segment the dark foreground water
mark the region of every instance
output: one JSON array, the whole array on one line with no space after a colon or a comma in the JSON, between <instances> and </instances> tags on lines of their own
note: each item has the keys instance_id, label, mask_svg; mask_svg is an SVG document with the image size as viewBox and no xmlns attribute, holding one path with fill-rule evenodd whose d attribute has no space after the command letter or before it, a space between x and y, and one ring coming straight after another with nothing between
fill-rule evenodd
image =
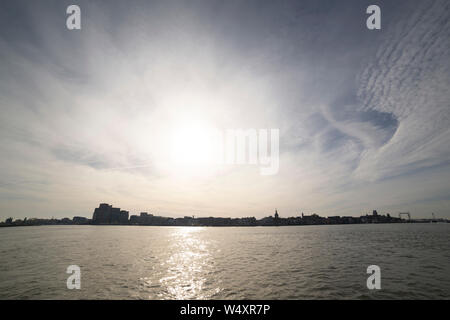
<instances>
[{"instance_id":1,"label":"dark foreground water","mask_svg":"<svg viewBox=\"0 0 450 320\"><path fill-rule=\"evenodd\" d=\"M300 299L403 299L450 298L450 224L386 224L380 225L262 227L160 227L118 226L55 226L0 228L0 299ZM81 269L81 290L68 290L66 284L67 276L66 269L69 265L78 265ZM381 268L381 290L368 290L366 268L373 263Z\"/></svg>"}]
</instances>

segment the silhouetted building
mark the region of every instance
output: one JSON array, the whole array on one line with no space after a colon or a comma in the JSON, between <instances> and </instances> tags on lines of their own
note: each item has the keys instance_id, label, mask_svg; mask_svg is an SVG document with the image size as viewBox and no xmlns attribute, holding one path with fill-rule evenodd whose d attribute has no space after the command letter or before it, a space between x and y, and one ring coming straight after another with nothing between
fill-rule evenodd
<instances>
[{"instance_id":1,"label":"silhouetted building","mask_svg":"<svg viewBox=\"0 0 450 320\"><path fill-rule=\"evenodd\" d=\"M139 224L139 216L135 215L131 215L129 220L130 224L136 225L134 224Z\"/></svg>"},{"instance_id":2,"label":"silhouetted building","mask_svg":"<svg viewBox=\"0 0 450 320\"><path fill-rule=\"evenodd\" d=\"M342 222L342 221L340 216L331 216L326 220L328 220L328 224L341 224Z\"/></svg>"},{"instance_id":3,"label":"silhouetted building","mask_svg":"<svg viewBox=\"0 0 450 320\"><path fill-rule=\"evenodd\" d=\"M275 210L274 217L274 223L275 225L279 225L280 223L279 215L277 211L278 210Z\"/></svg>"},{"instance_id":4,"label":"silhouetted building","mask_svg":"<svg viewBox=\"0 0 450 320\"><path fill-rule=\"evenodd\" d=\"M141 212L140 215L139 219L139 223L145 225L150 225L152 224L154 219L153 218L153 214L149 214L146 212Z\"/></svg>"},{"instance_id":5,"label":"silhouetted building","mask_svg":"<svg viewBox=\"0 0 450 320\"><path fill-rule=\"evenodd\" d=\"M69 218L58 219L52 218L50 219L28 218L13 220L11 217L0 223L0 227L19 226L51 225L90 224L107 224L123 225L127 224L138 225L171 226L273 226L296 225L314 225L337 224L378 223L400 223L405 221L400 218L393 217L388 213L385 215L380 214L374 209L371 215L367 214L360 217L344 216L342 217L338 216L322 217L316 214L309 215L300 214L302 215L297 217L281 218L276 209L273 217L272 215L258 220L254 217L238 218L206 217L195 218L194 216L186 216L182 218L174 218L158 216L145 212L141 212L139 216L135 215L129 216L129 212L118 208L113 208L110 204L102 203L94 211L92 220L82 217L75 216L72 220ZM408 222L429 222L436 221L435 217L432 219L422 219L408 220ZM438 221L450 223L450 220L442 219Z\"/></svg>"},{"instance_id":6,"label":"silhouetted building","mask_svg":"<svg viewBox=\"0 0 450 320\"><path fill-rule=\"evenodd\" d=\"M119 223L122 224L128 224L129 212L124 210L123 210L121 212L120 210Z\"/></svg>"},{"instance_id":7,"label":"silhouetted building","mask_svg":"<svg viewBox=\"0 0 450 320\"><path fill-rule=\"evenodd\" d=\"M74 224L87 224L89 223L89 219L85 217L75 216L72 220Z\"/></svg>"},{"instance_id":8,"label":"silhouetted building","mask_svg":"<svg viewBox=\"0 0 450 320\"><path fill-rule=\"evenodd\" d=\"M97 209L96 207L93 214L92 223L95 224L109 224L111 220L111 210L112 206L105 203L101 203Z\"/></svg>"},{"instance_id":9,"label":"silhouetted building","mask_svg":"<svg viewBox=\"0 0 450 320\"><path fill-rule=\"evenodd\" d=\"M302 212L302 224L309 225L325 224L326 222L326 218L321 217L316 214L312 214L311 216L304 215Z\"/></svg>"},{"instance_id":10,"label":"silhouetted building","mask_svg":"<svg viewBox=\"0 0 450 320\"><path fill-rule=\"evenodd\" d=\"M115 207L111 208L111 211L110 224L119 224L120 222L120 212L121 212L120 208L113 208Z\"/></svg>"},{"instance_id":11,"label":"silhouetted building","mask_svg":"<svg viewBox=\"0 0 450 320\"><path fill-rule=\"evenodd\" d=\"M115 208L108 204L102 203L99 207L94 210L92 221L93 224L128 224L128 211L123 211L121 212L120 208Z\"/></svg>"}]
</instances>

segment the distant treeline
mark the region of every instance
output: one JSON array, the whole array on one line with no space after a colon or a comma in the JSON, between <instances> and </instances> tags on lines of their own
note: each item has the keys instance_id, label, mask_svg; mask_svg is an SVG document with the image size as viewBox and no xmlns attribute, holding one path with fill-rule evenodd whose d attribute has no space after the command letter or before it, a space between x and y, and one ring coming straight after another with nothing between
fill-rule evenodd
<instances>
[{"instance_id":1,"label":"distant treeline","mask_svg":"<svg viewBox=\"0 0 450 320\"><path fill-rule=\"evenodd\" d=\"M347 216L338 216L322 217L316 214L308 215L300 214L302 216L281 218L276 210L274 216L269 216L258 220L254 217L232 218L210 217L196 217L186 216L182 218L176 218L157 216L142 211L139 215L131 215L130 218L128 212L104 203L94 210L92 219L77 216L72 219L68 218L58 219L48 219L28 218L13 220L11 217L0 223L0 227L13 226L60 225L133 225L156 226L277 226L300 225L325 225L348 224L381 223L424 222L450 222L443 219L435 220L428 219L416 220L407 220L396 217L392 217L388 212L386 215L379 215L375 209L371 215L367 214L359 217Z\"/></svg>"}]
</instances>

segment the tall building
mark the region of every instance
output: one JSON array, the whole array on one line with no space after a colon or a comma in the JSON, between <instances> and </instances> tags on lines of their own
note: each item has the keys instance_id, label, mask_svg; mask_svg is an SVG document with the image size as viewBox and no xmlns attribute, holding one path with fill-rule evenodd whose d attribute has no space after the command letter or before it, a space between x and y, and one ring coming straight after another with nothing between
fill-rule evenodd
<instances>
[{"instance_id":1,"label":"tall building","mask_svg":"<svg viewBox=\"0 0 450 320\"><path fill-rule=\"evenodd\" d=\"M99 207L94 210L92 221L93 224L128 224L128 219L129 215L128 211L122 210L121 212L120 208L115 208L110 205L106 203L101 203Z\"/></svg>"},{"instance_id":2,"label":"tall building","mask_svg":"<svg viewBox=\"0 0 450 320\"><path fill-rule=\"evenodd\" d=\"M113 224L119 224L120 222L120 208L111 208L111 212L110 223Z\"/></svg>"},{"instance_id":3,"label":"tall building","mask_svg":"<svg viewBox=\"0 0 450 320\"><path fill-rule=\"evenodd\" d=\"M109 224L111 219L111 212L112 206L105 203L101 203L97 209L96 207L93 214L92 223L95 224Z\"/></svg>"},{"instance_id":4,"label":"tall building","mask_svg":"<svg viewBox=\"0 0 450 320\"><path fill-rule=\"evenodd\" d=\"M119 223L122 224L128 224L129 212L124 210L123 210L121 211L120 212Z\"/></svg>"}]
</instances>

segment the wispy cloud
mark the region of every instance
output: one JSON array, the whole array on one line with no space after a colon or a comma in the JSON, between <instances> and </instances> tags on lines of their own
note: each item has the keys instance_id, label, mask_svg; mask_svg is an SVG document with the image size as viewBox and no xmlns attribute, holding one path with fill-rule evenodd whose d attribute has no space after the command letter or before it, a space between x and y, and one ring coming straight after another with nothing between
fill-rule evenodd
<instances>
[{"instance_id":1,"label":"wispy cloud","mask_svg":"<svg viewBox=\"0 0 450 320\"><path fill-rule=\"evenodd\" d=\"M373 110L391 114L400 122L395 134L386 144L376 148L368 148L364 154L357 172L357 176L375 179L404 174L420 168L446 164L450 155L450 120L449 116L450 100L448 89L450 85L450 23L448 18L450 13L449 3L442 1L418 3L408 20L400 22L390 30L372 62L360 75L361 85L358 93L361 100L360 110Z\"/></svg>"},{"instance_id":2,"label":"wispy cloud","mask_svg":"<svg viewBox=\"0 0 450 320\"><path fill-rule=\"evenodd\" d=\"M319 1L272 3L198 1L194 3L158 1L109 2L104 4L81 1L83 22L81 31L72 32L65 29L65 3L5 1L0 14L0 133L1 149L0 170L1 216L69 216L75 214L87 215L102 200L133 210L146 210L175 215L267 215L276 207L284 216L315 211L322 214L359 214L369 209L398 210L403 208L420 213L431 211L449 215L449 203L445 200L450 173L449 92L449 4L445 1L382 3L383 25L381 32L365 30L365 4L360 1ZM280 128L280 172L276 176L260 177L257 168L237 166L197 175L193 172L179 173L168 165L169 149L167 143L172 131L188 119L196 119L218 128Z\"/></svg>"}]
</instances>

